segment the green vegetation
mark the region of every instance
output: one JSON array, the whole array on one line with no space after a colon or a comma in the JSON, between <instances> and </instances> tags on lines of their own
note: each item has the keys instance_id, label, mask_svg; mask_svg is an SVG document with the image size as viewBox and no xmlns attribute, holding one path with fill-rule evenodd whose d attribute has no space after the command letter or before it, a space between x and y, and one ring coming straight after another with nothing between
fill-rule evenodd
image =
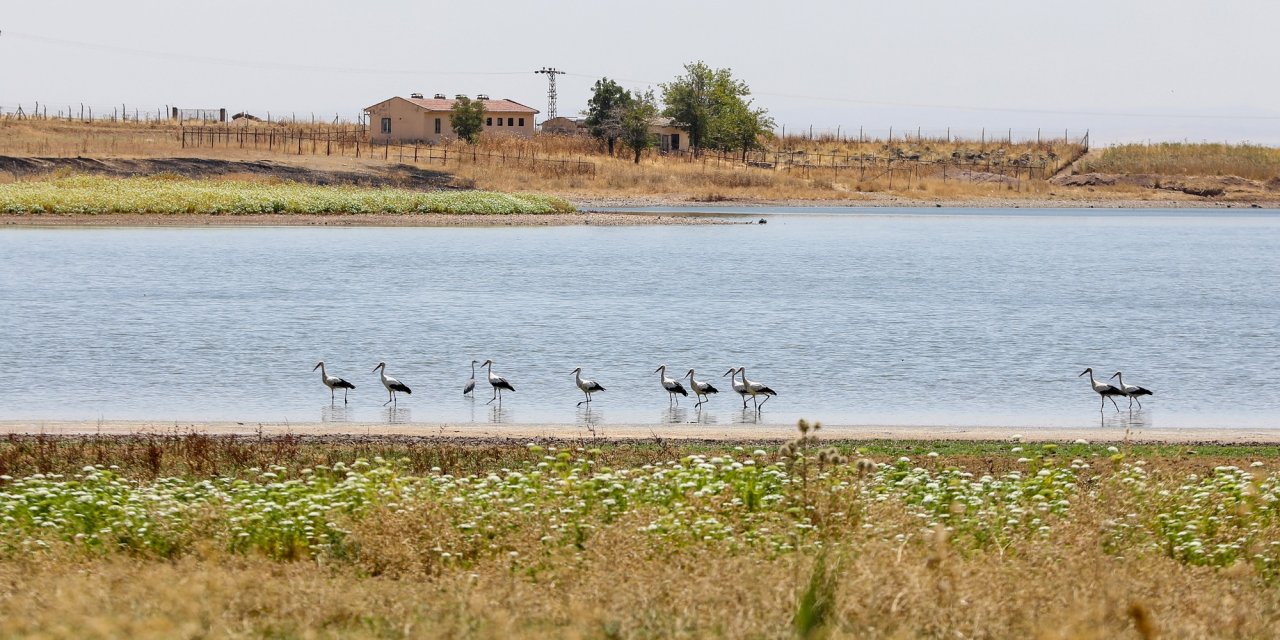
<instances>
[{"instance_id":1,"label":"green vegetation","mask_svg":"<svg viewBox=\"0 0 1280 640\"><path fill-rule=\"evenodd\" d=\"M591 97L588 101L585 122L591 135L596 138L605 142L608 154L612 156L615 149L615 143L622 134L622 113L632 99L631 94L610 78L604 77L594 83Z\"/></svg>"},{"instance_id":2,"label":"green vegetation","mask_svg":"<svg viewBox=\"0 0 1280 640\"><path fill-rule=\"evenodd\" d=\"M71 176L42 181L25 181L0 185L0 214L100 214L123 213L243 215L262 214L347 214L370 213L399 214L430 213L465 214L541 214L573 211L572 205L557 197L534 194L509 194L480 191L445 191L423 192L396 189L343 186L321 186L288 182L273 183L181 178L161 175L148 177L118 178L95 176Z\"/></svg>"},{"instance_id":3,"label":"green vegetation","mask_svg":"<svg viewBox=\"0 0 1280 640\"><path fill-rule=\"evenodd\" d=\"M631 97L621 111L620 120L620 127L621 137L627 147L634 151L634 164L639 164L641 160L641 153L652 145L653 137L650 133L651 122L658 112L652 91L648 91Z\"/></svg>"},{"instance_id":4,"label":"green vegetation","mask_svg":"<svg viewBox=\"0 0 1280 640\"><path fill-rule=\"evenodd\" d=\"M713 69L701 61L685 65L685 74L661 86L666 107L663 113L685 128L692 148L696 152L704 148L710 148L727 151L738 150L746 151L757 147L759 137L770 135L774 123L765 109L751 109L750 90L745 82L733 78L730 69Z\"/></svg>"},{"instance_id":5,"label":"green vegetation","mask_svg":"<svg viewBox=\"0 0 1280 640\"><path fill-rule=\"evenodd\" d=\"M1249 144L1182 143L1116 145L1105 150L1100 157L1084 161L1078 171L1082 173L1147 174L1177 176L1234 176L1263 181L1280 179L1280 148Z\"/></svg>"},{"instance_id":6,"label":"green vegetation","mask_svg":"<svg viewBox=\"0 0 1280 640\"><path fill-rule=\"evenodd\" d=\"M1265 637L1280 609L1280 453L1273 447L1147 446L1074 443L822 442L820 425L801 423L799 437L781 444L574 441L470 444L412 437L216 437L193 434L83 437L13 436L0 440L0 585L0 636L87 637L794 637Z\"/></svg>"},{"instance_id":7,"label":"green vegetation","mask_svg":"<svg viewBox=\"0 0 1280 640\"><path fill-rule=\"evenodd\" d=\"M474 144L478 141L483 130L485 109L485 103L481 100L473 100L466 96L462 96L455 101L452 108L450 117L452 129L458 137L470 144Z\"/></svg>"}]
</instances>

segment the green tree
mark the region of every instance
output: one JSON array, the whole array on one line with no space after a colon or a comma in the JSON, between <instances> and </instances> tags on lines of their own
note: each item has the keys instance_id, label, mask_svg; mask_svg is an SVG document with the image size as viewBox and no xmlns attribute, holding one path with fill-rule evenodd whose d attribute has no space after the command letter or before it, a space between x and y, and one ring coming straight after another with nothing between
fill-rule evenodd
<instances>
[{"instance_id":1,"label":"green tree","mask_svg":"<svg viewBox=\"0 0 1280 640\"><path fill-rule=\"evenodd\" d=\"M614 81L604 77L594 83L592 95L588 102L588 109L584 112L586 116L585 121L591 136L606 142L609 155L614 153L615 143L622 134L621 114L632 99L632 95Z\"/></svg>"},{"instance_id":2,"label":"green tree","mask_svg":"<svg viewBox=\"0 0 1280 640\"><path fill-rule=\"evenodd\" d=\"M774 119L768 115L766 110L758 108L751 108L751 102L740 98L734 98L723 105L717 118L712 121L708 146L728 151L740 150L744 163L748 152L761 146L760 142L762 138L769 138L773 136Z\"/></svg>"},{"instance_id":3,"label":"green tree","mask_svg":"<svg viewBox=\"0 0 1280 640\"><path fill-rule=\"evenodd\" d=\"M477 142L483 129L485 105L483 100L473 100L464 96L455 100L451 112L451 126L456 135L471 145Z\"/></svg>"},{"instance_id":4,"label":"green tree","mask_svg":"<svg viewBox=\"0 0 1280 640\"><path fill-rule=\"evenodd\" d=\"M620 137L624 144L634 152L634 163L639 163L642 151L651 146L653 137L650 131L652 121L659 113L653 92L649 90L642 94L638 92L631 96L630 101L620 111L621 133Z\"/></svg>"},{"instance_id":5,"label":"green tree","mask_svg":"<svg viewBox=\"0 0 1280 640\"><path fill-rule=\"evenodd\" d=\"M690 145L695 154L708 144L713 129L719 126L716 121L725 113L737 108L738 104L746 105L746 98L750 93L748 86L742 81L733 79L730 69L712 69L703 62L699 61L685 65L685 73L671 82L660 85L663 91L663 102L667 105L662 114L670 117L687 132Z\"/></svg>"}]
</instances>

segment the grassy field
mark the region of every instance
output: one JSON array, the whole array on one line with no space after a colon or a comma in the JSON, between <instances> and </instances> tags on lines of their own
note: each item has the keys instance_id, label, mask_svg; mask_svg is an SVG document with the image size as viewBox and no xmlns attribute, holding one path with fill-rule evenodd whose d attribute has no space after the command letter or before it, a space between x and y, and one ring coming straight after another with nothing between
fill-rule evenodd
<instances>
[{"instance_id":1,"label":"grassy field","mask_svg":"<svg viewBox=\"0 0 1280 640\"><path fill-rule=\"evenodd\" d=\"M1077 443L823 442L818 428L804 425L791 443L558 442L465 444L406 438L214 437L190 434L68 438L13 436L0 442L0 637L545 637L552 638L751 637L991 638L1265 637L1280 613L1280 462L1275 447L1114 447Z\"/></svg>"},{"instance_id":2,"label":"grassy field","mask_svg":"<svg viewBox=\"0 0 1280 640\"><path fill-rule=\"evenodd\" d=\"M481 191L415 191L398 189L345 186L322 186L288 182L239 179L192 179L166 175L126 178L78 175L0 184L0 214L104 214L119 213L235 215L300 213L309 214L398 213L499 214L572 212L574 207L562 199L552 196L532 194L512 194Z\"/></svg>"},{"instance_id":3,"label":"grassy field","mask_svg":"<svg viewBox=\"0 0 1280 640\"><path fill-rule=\"evenodd\" d=\"M1123 174L1149 174L1173 176L1236 176L1253 180L1266 181L1280 179L1280 148L1246 144L1237 145L1213 143L1161 143L1120 145L1108 148L1095 159L1088 160L1081 165L1080 173L1093 172Z\"/></svg>"}]
</instances>

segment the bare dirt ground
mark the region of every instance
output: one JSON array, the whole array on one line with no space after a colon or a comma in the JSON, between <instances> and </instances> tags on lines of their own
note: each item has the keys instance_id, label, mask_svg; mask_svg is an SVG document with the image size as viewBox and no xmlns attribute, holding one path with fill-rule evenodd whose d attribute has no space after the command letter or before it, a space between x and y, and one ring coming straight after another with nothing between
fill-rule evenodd
<instances>
[{"instance_id":1,"label":"bare dirt ground","mask_svg":"<svg viewBox=\"0 0 1280 640\"><path fill-rule=\"evenodd\" d=\"M154 421L4 421L0 423L0 434L44 434L56 436L202 433L213 435L281 435L320 436L341 440L357 440L367 437L414 437L429 440L483 444L544 439L600 439L608 441L667 440L726 442L784 441L796 437L794 425L713 425L627 424L588 426L559 424L529 424L417 423L407 424L359 423L162 422ZM854 425L824 424L820 433L824 441L856 440L987 441L1008 440L1070 442L1081 439L1091 443L1108 442L1201 444L1280 444L1280 430L1258 429L1206 428L1121 430L1105 428L1047 428Z\"/></svg>"}]
</instances>

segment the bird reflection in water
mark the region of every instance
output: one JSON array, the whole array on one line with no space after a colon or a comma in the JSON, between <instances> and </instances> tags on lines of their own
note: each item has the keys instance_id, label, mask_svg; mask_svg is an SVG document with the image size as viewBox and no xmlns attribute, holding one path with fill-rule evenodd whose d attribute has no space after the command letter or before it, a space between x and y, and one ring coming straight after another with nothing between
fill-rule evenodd
<instances>
[{"instance_id":1,"label":"bird reflection in water","mask_svg":"<svg viewBox=\"0 0 1280 640\"><path fill-rule=\"evenodd\" d=\"M334 405L323 405L321 408L321 423L338 422L349 422L350 420L348 407L345 405L338 406Z\"/></svg>"},{"instance_id":2,"label":"bird reflection in water","mask_svg":"<svg viewBox=\"0 0 1280 640\"><path fill-rule=\"evenodd\" d=\"M392 405L383 409L383 417L388 424L404 424L411 421L411 410L408 408L402 408Z\"/></svg>"},{"instance_id":3,"label":"bird reflection in water","mask_svg":"<svg viewBox=\"0 0 1280 640\"><path fill-rule=\"evenodd\" d=\"M761 413L753 409L743 409L740 414L734 416L733 422L737 424L759 424L761 421Z\"/></svg>"},{"instance_id":4,"label":"bird reflection in water","mask_svg":"<svg viewBox=\"0 0 1280 640\"><path fill-rule=\"evenodd\" d=\"M660 422L666 424L672 424L688 422L688 409L675 406L673 406L663 411Z\"/></svg>"},{"instance_id":5,"label":"bird reflection in water","mask_svg":"<svg viewBox=\"0 0 1280 640\"><path fill-rule=\"evenodd\" d=\"M496 424L500 424L511 423L514 419L513 413L508 409L504 408L501 404L490 405L489 412L489 422Z\"/></svg>"},{"instance_id":6,"label":"bird reflection in water","mask_svg":"<svg viewBox=\"0 0 1280 640\"><path fill-rule=\"evenodd\" d=\"M584 407L579 407L576 412L577 424L593 428L604 421L604 412L591 408L589 405Z\"/></svg>"},{"instance_id":7,"label":"bird reflection in water","mask_svg":"<svg viewBox=\"0 0 1280 640\"><path fill-rule=\"evenodd\" d=\"M1108 428L1130 430L1151 429L1154 425L1153 415L1150 410L1141 409L1127 412L1123 411L1109 415L1105 415L1100 418L1100 426Z\"/></svg>"}]
</instances>

